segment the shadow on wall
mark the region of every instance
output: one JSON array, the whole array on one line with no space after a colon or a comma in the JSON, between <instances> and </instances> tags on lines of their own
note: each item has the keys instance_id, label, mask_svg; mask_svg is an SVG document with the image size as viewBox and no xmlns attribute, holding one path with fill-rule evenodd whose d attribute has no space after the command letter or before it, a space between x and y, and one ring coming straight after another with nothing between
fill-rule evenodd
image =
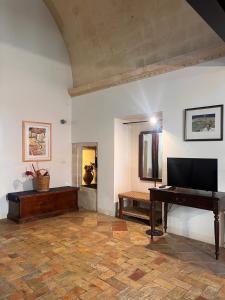
<instances>
[{"instance_id":1,"label":"shadow on wall","mask_svg":"<svg viewBox=\"0 0 225 300\"><path fill-rule=\"evenodd\" d=\"M0 213L0 219L6 218L8 211L8 201L6 199L6 195L2 196L0 198L0 208L1 206Z\"/></svg>"},{"instance_id":2,"label":"shadow on wall","mask_svg":"<svg viewBox=\"0 0 225 300\"><path fill-rule=\"evenodd\" d=\"M21 191L21 190L23 191L32 190L34 189L33 180L28 180L22 181L17 179L13 181L13 186L15 191L19 191L17 190Z\"/></svg>"},{"instance_id":3,"label":"shadow on wall","mask_svg":"<svg viewBox=\"0 0 225 300\"><path fill-rule=\"evenodd\" d=\"M14 47L23 49L23 50L57 61L66 65L70 64L69 60L66 56L61 54L65 51L65 45L62 37L54 20L43 1L31 0L22 0L18 1L12 0L0 0L0 44L8 44ZM62 41L62 45L60 48L58 41Z\"/></svg>"},{"instance_id":4,"label":"shadow on wall","mask_svg":"<svg viewBox=\"0 0 225 300\"><path fill-rule=\"evenodd\" d=\"M30 190L34 189L33 188L33 181L29 179L27 179L24 181L17 179L13 181L13 186L14 192ZM7 218L6 217L8 213L8 207L7 194L6 194L0 197L0 208L1 206L0 215L0 219L5 218Z\"/></svg>"}]
</instances>

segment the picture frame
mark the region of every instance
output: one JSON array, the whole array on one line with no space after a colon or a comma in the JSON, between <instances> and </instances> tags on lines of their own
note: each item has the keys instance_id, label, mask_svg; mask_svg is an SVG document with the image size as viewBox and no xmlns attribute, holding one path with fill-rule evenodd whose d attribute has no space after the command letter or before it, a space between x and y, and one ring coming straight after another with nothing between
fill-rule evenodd
<instances>
[{"instance_id":1,"label":"picture frame","mask_svg":"<svg viewBox=\"0 0 225 300\"><path fill-rule=\"evenodd\" d=\"M213 106L209 106L193 108L185 109L184 112L184 141L219 141L223 140L223 105L215 105Z\"/></svg>"},{"instance_id":2,"label":"picture frame","mask_svg":"<svg viewBox=\"0 0 225 300\"><path fill-rule=\"evenodd\" d=\"M22 160L25 162L46 161L50 161L52 158L52 124L50 123L41 122L27 121L23 121L22 124Z\"/></svg>"}]
</instances>

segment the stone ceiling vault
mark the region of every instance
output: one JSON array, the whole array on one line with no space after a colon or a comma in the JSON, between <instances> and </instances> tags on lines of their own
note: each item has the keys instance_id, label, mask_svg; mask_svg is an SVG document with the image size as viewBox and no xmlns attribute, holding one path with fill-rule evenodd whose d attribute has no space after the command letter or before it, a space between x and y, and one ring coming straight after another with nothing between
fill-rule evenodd
<instances>
[{"instance_id":1,"label":"stone ceiling vault","mask_svg":"<svg viewBox=\"0 0 225 300\"><path fill-rule=\"evenodd\" d=\"M217 35L191 7L185 0L65 0L44 0L55 20L64 38L70 56L73 75L74 87L70 91L71 95L76 95L133 80L165 72L202 61L225 55L224 43Z\"/></svg>"}]
</instances>

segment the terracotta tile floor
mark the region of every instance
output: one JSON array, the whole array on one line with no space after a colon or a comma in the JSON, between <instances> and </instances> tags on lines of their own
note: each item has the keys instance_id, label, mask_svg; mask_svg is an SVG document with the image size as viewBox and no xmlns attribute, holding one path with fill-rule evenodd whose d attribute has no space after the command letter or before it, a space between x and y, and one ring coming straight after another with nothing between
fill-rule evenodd
<instances>
[{"instance_id":1,"label":"terracotta tile floor","mask_svg":"<svg viewBox=\"0 0 225 300\"><path fill-rule=\"evenodd\" d=\"M0 299L98 299L110 300L117 299L150 299L154 300L165 299L195 299L199 300L210 299L225 299L225 257L224 250L218 263L214 259L214 248L208 245L172 235L165 236L149 244L149 237L145 235L147 226L95 213L83 211L20 225L4 220L0 222Z\"/></svg>"}]
</instances>

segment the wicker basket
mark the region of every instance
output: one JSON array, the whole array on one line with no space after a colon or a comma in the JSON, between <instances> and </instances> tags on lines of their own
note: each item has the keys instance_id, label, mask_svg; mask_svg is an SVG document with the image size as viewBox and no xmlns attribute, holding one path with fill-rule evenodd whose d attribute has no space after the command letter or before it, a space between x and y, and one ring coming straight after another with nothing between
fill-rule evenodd
<instances>
[{"instance_id":1,"label":"wicker basket","mask_svg":"<svg viewBox=\"0 0 225 300\"><path fill-rule=\"evenodd\" d=\"M36 181L36 185L38 193L39 192L44 192L49 191L50 176L37 176Z\"/></svg>"}]
</instances>

